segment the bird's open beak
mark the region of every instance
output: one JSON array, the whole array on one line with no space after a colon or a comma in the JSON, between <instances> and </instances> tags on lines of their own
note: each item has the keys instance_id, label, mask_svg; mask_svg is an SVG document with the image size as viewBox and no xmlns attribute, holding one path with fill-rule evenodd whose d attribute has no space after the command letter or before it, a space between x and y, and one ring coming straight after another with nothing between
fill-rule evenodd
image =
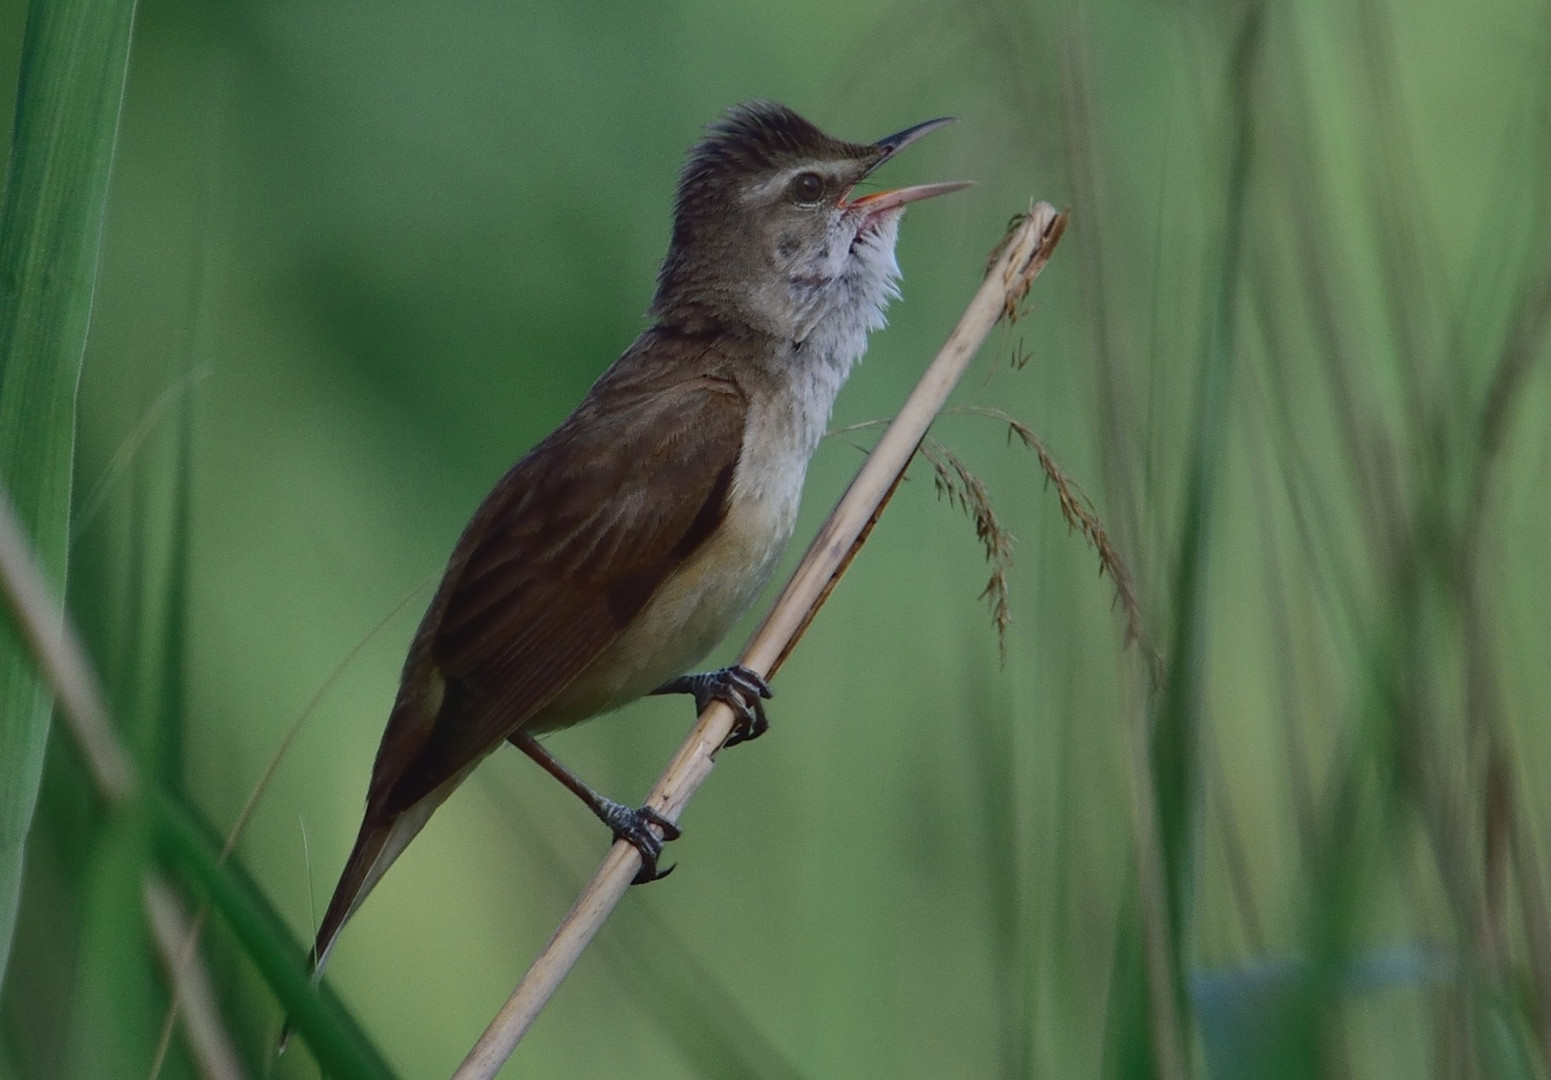
<instances>
[{"instance_id":1,"label":"bird's open beak","mask_svg":"<svg viewBox=\"0 0 1551 1080\"><path fill-rule=\"evenodd\" d=\"M879 140L873 145L885 151L884 161L901 149L932 131L956 122L956 117L942 117L923 122Z\"/></svg>"},{"instance_id":2,"label":"bird's open beak","mask_svg":"<svg viewBox=\"0 0 1551 1080\"><path fill-rule=\"evenodd\" d=\"M918 185L869 194L842 202L845 209L862 209L870 213L878 213L920 200L970 187L973 183L966 180L942 183ZM884 162L890 159L900 150L932 131L955 122L957 118L943 117L921 123L877 141L874 145L884 152L868 170L869 174Z\"/></svg>"},{"instance_id":3,"label":"bird's open beak","mask_svg":"<svg viewBox=\"0 0 1551 1080\"><path fill-rule=\"evenodd\" d=\"M918 185L869 194L848 201L844 204L847 209L861 209L871 213L877 213L920 200L970 187L974 183L969 181L957 181Z\"/></svg>"}]
</instances>

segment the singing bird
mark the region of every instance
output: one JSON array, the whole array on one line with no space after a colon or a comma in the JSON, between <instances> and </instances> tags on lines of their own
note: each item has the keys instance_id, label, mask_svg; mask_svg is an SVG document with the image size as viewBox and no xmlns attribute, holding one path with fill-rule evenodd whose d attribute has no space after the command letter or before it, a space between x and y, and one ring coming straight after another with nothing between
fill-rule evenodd
<instances>
[{"instance_id":1,"label":"singing bird","mask_svg":"<svg viewBox=\"0 0 1551 1080\"><path fill-rule=\"evenodd\" d=\"M905 204L968 186L945 182L854 196L857 184L906 145L950 121L934 119L870 144L841 142L782 105L755 101L727 112L691 150L678 183L672 236L649 315L655 321L594 384L574 412L500 479L466 526L412 644L374 764L361 828L317 935L312 961L321 969L347 920L436 809L486 755L510 741L576 793L615 835L637 846L643 862L637 883L654 879L662 844L679 831L649 807L633 809L594 792L539 744L538 737L654 693L691 693L698 709L724 699L739 717L729 744L763 733L768 685L742 666L688 675L764 588L792 533L808 462L825 431L835 397L899 289L894 245Z\"/></svg>"}]
</instances>

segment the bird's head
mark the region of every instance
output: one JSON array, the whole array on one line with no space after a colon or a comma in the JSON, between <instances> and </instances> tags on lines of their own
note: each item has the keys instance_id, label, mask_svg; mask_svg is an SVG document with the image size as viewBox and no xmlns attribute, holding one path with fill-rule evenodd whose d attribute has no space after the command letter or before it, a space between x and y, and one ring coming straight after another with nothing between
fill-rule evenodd
<instances>
[{"instance_id":1,"label":"bird's head","mask_svg":"<svg viewBox=\"0 0 1551 1080\"><path fill-rule=\"evenodd\" d=\"M962 182L921 185L855 196L856 185L903 147L951 120L930 120L868 145L835 140L783 105L757 101L731 109L691 151L678 186L672 245L662 267L653 312L661 321L689 328L746 328L801 343L828 322L842 322L861 331L881 326L883 307L895 293L898 269L893 255L899 220L907 203L969 186Z\"/></svg>"}]
</instances>

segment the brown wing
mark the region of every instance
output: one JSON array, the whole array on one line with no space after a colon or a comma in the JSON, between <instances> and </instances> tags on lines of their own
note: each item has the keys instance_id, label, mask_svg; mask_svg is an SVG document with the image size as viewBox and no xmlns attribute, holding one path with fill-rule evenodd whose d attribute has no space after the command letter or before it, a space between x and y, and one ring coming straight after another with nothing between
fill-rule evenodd
<instances>
[{"instance_id":1,"label":"brown wing","mask_svg":"<svg viewBox=\"0 0 1551 1080\"><path fill-rule=\"evenodd\" d=\"M725 514L726 499L741 448L746 402L736 385L724 379L705 378L665 386L601 384L568 421L515 466L489 496L462 537L406 663L405 681L378 756L368 804L389 816L414 804L495 747L563 689L622 632L664 580L712 533ZM415 703L428 697L417 679L440 682L432 717Z\"/></svg>"},{"instance_id":2,"label":"brown wing","mask_svg":"<svg viewBox=\"0 0 1551 1080\"><path fill-rule=\"evenodd\" d=\"M747 401L734 381L705 374L722 363L701 343L651 330L601 379L574 414L503 477L466 528L408 654L399 691L374 764L363 823L315 939L314 970L321 970L343 926L465 771L547 704L617 637L667 577L710 536L726 514L726 500L741 448Z\"/></svg>"}]
</instances>

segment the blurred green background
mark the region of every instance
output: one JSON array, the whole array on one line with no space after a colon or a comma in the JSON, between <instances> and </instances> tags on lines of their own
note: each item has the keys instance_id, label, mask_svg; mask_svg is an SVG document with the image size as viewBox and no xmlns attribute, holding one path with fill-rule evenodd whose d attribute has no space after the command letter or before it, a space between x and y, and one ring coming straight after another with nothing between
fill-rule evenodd
<instances>
[{"instance_id":1,"label":"blurred green background","mask_svg":"<svg viewBox=\"0 0 1551 1080\"><path fill-rule=\"evenodd\" d=\"M1092 500L1136 580L1149 640L1128 647L1112 587L1028 454L986 418L945 416L934 433L986 481L1000 523L1017 537L1005 666L980 591L988 574L971 523L937 496L921 462L778 681L770 736L727 756L686 815L673 878L632 892L502 1074L515 1077L1542 1076L1551 1047L1551 935L1546 846L1551 401L1544 365L1551 294L1551 7L1527 0L1242 4L940 2L575 4L141 0L79 406L69 603L141 764L224 834L308 701L345 665L284 756L237 849L238 860L300 941L309 938L358 826L369 767L428 583L489 484L562 417L644 324L683 152L726 105L760 96L786 102L836 136L866 141L939 114L962 118L891 163L884 183L977 179L974 190L912 208L901 234L904 293L837 406L837 426L892 414L952 325L1008 219L1035 196L1072 209L1072 225L1018 325L995 334L956 400L1004 409L1030 425ZM327 979L400 1077L447 1076L492 1016L603 853L608 837L571 797L515 752L498 752L438 814L341 938ZM0 1000L0 1077L148 1077L168 996L144 930L137 876L63 729L55 726L32 837L14 951ZM652 700L550 740L560 757L617 799L641 799L692 721L685 700ZM219 915L201 952L249 1076L318 1076L305 1044L267 1061L282 1010ZM794 558L861 460L837 437L814 459ZM13 94L26 5L0 4L0 84ZM199 1075L179 1035L161 1075ZM1161 691L1148 678L1149 647L1168 663Z\"/></svg>"}]
</instances>

